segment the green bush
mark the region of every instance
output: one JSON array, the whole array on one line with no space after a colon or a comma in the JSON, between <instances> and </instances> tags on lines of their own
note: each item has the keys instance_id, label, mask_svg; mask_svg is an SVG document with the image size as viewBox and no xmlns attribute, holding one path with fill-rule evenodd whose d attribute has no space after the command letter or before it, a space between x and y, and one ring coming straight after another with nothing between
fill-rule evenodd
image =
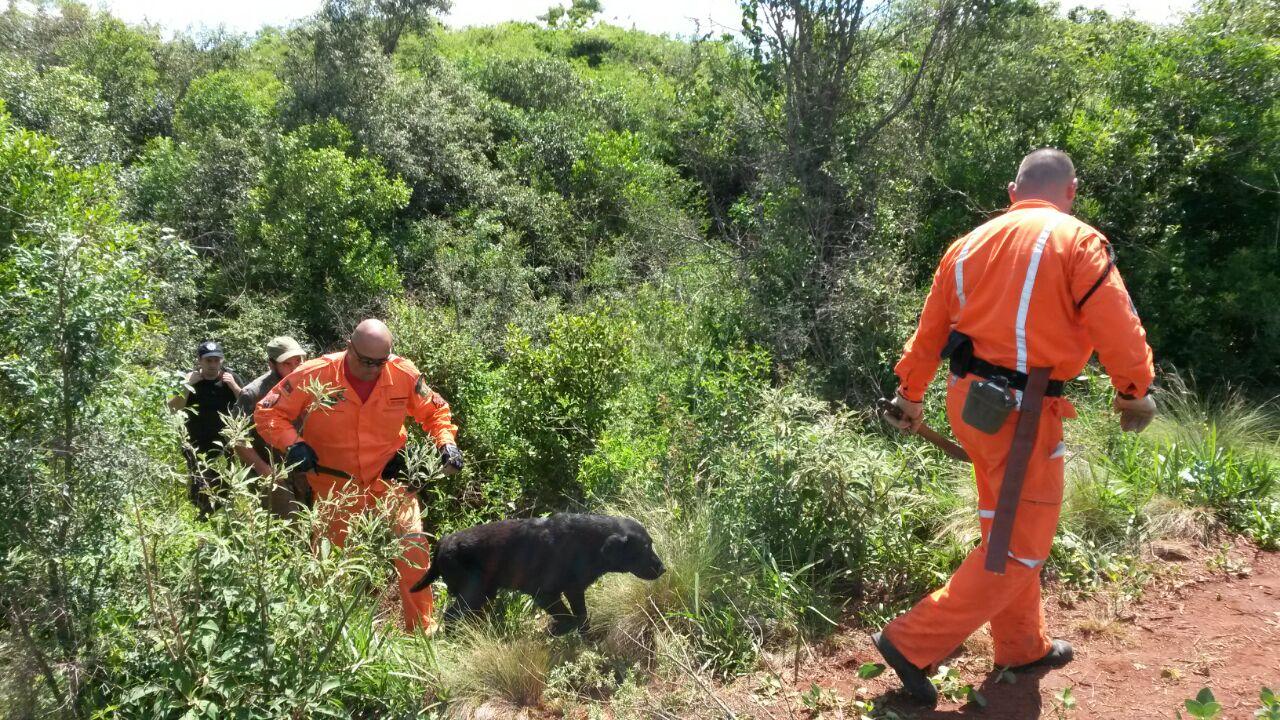
<instances>
[{"instance_id":1,"label":"green bush","mask_svg":"<svg viewBox=\"0 0 1280 720\"><path fill-rule=\"evenodd\" d=\"M251 191L249 205L237 222L243 250L251 261L248 271L254 288L275 288L283 277L296 289L290 295L293 316L304 322L311 336L323 340L342 336L358 317L378 307L387 292L399 286L399 277L388 241L394 213L407 205L411 192L400 179L389 176L379 161L357 150L346 128L335 120L302 128L286 137L272 153L259 185Z\"/></svg>"},{"instance_id":2,"label":"green bush","mask_svg":"<svg viewBox=\"0 0 1280 720\"><path fill-rule=\"evenodd\" d=\"M593 449L610 416L625 378L634 327L624 319L615 318L601 310L587 315L561 316L550 322L545 343L535 344L533 338L517 330L507 343L508 362L504 370L504 385L501 392L504 426L510 434L503 460L511 472L518 476L527 496L552 508L583 499L583 492L577 481L580 463Z\"/></svg>"},{"instance_id":3,"label":"green bush","mask_svg":"<svg viewBox=\"0 0 1280 720\"><path fill-rule=\"evenodd\" d=\"M427 648L399 630L399 614L382 609L393 581L390 561L400 552L384 518L375 513L354 519L344 550L318 539L320 507L289 525L266 512L247 468L218 465L228 499L206 527L192 523L188 513L130 507L131 523L117 542L128 550L129 572L142 582L118 589L98 614L100 624L117 630L106 636L94 703L106 717L215 717L230 711L248 717L339 716L395 713L412 718L424 711L422 687L406 674L424 677L430 662ZM139 488L149 495L164 493L162 482ZM243 423L228 434L231 439L243 433Z\"/></svg>"}]
</instances>

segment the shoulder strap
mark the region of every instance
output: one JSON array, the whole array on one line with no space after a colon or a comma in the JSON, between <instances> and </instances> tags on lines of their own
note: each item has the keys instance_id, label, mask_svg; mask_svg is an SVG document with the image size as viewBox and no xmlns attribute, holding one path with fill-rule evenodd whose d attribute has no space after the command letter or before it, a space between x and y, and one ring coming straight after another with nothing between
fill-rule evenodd
<instances>
[{"instance_id":1,"label":"shoulder strap","mask_svg":"<svg viewBox=\"0 0 1280 720\"><path fill-rule=\"evenodd\" d=\"M1115 267L1116 254L1111 244L1104 241L1108 254L1108 262L1104 270L1090 288L1080 300L1076 302L1076 311L1081 310L1083 306L1101 286Z\"/></svg>"}]
</instances>

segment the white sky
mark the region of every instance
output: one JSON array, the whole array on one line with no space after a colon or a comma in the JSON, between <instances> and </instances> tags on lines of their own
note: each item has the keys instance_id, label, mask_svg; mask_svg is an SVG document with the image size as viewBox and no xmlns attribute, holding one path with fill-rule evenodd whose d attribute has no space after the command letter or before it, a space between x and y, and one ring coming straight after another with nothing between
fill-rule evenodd
<instances>
[{"instance_id":1,"label":"white sky","mask_svg":"<svg viewBox=\"0 0 1280 720\"><path fill-rule=\"evenodd\" d=\"M319 0L128 0L89 0L90 4L102 7L128 22L139 23L145 20L160 24L171 30L223 25L232 30L250 33L265 25L283 25L313 13L320 4ZM740 26L740 10L736 0L602 0L604 19L613 24L659 33L690 34L695 31L695 21L701 21L703 32L737 31ZM534 20L552 5L569 4L569 0L454 0L454 8L444 21L450 26L483 25L509 20ZM1150 22L1163 23L1174 22L1193 5L1194 0L1059 0L1063 8L1081 4L1091 7L1100 7L1117 14L1124 14L1131 10L1137 18Z\"/></svg>"}]
</instances>

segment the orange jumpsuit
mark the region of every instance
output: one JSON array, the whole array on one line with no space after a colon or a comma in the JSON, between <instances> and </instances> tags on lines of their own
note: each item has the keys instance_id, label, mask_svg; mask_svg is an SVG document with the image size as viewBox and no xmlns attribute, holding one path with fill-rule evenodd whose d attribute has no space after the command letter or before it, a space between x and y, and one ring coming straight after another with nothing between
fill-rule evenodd
<instances>
[{"instance_id":1,"label":"orange jumpsuit","mask_svg":"<svg viewBox=\"0 0 1280 720\"><path fill-rule=\"evenodd\" d=\"M449 404L430 389L411 361L394 355L383 368L367 401L362 401L347 379L345 368L346 352L337 352L303 363L256 406L254 416L258 432L263 439L282 451L301 439L314 449L319 465L349 473L351 480L313 471L307 475L317 499L340 496L326 521L326 535L339 548L345 540L350 515L380 506L389 516L405 552L396 564L406 629L430 626L433 602L431 591L412 593L410 589L430 563L429 546L423 531L417 497L402 485L378 477L382 469L404 444L407 436L403 421L410 416L432 436L437 446L455 443L456 426L452 422ZM334 388L334 401L327 407L319 406L304 389L313 379ZM300 430L295 429L295 421L301 419Z\"/></svg>"},{"instance_id":2,"label":"orange jumpsuit","mask_svg":"<svg viewBox=\"0 0 1280 720\"><path fill-rule=\"evenodd\" d=\"M1096 230L1041 200L1015 202L1008 211L952 243L939 264L918 325L895 369L900 381L899 393L910 400L921 400L941 361L940 354L953 328L973 338L974 357L1024 373L1035 367L1050 367L1052 379L1067 380L1078 376L1095 348L1117 391L1138 397L1146 394L1153 378L1152 354L1125 285L1112 264L1107 240ZM1021 665L1042 658L1051 648L1041 604L1040 573L1050 551L1063 496L1064 454L1062 421L1076 415L1067 398L1046 398L1014 523L1006 572L997 575L984 569L987 542L1019 413L1014 411L996 435L986 434L967 425L960 416L969 386L979 378L972 373L963 378L950 377L947 399L948 417L958 439L973 459L983 540L942 588L925 597L909 612L889 623L883 634L916 667L927 668L946 658L973 632L989 621L997 666Z\"/></svg>"}]
</instances>

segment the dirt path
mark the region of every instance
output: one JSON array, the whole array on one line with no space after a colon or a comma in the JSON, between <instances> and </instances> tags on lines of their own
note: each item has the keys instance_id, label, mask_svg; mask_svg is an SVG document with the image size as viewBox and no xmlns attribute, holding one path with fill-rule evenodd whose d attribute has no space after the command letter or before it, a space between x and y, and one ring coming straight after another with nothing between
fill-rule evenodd
<instances>
[{"instance_id":1,"label":"dirt path","mask_svg":"<svg viewBox=\"0 0 1280 720\"><path fill-rule=\"evenodd\" d=\"M991 670L989 637L977 634L951 662L965 683L972 683L987 700L987 708L943 700L935 711L923 711L898 695L892 670L873 680L860 680L856 673L861 663L880 660L860 629L840 633L801 664L798 677L793 683L790 663L786 663L781 687L767 674L746 679L727 689L735 710L745 717L812 718L819 715L799 697L814 685L832 692L819 704L823 718L857 718L849 709L850 699L868 700L917 720L976 717L992 720L1022 720L1057 717L1102 720L1169 718L1203 687L1210 687L1223 707L1222 719L1252 719L1262 685L1280 689L1280 553L1264 553L1239 545L1223 560L1206 553L1169 565L1171 573L1147 588L1143 601L1119 609L1100 599L1068 608L1052 600L1047 613L1054 635L1071 640L1076 650L1076 661L1061 669L1020 675L1013 684L998 682ZM1055 696L1069 686L1077 704L1071 711L1062 711Z\"/></svg>"}]
</instances>

